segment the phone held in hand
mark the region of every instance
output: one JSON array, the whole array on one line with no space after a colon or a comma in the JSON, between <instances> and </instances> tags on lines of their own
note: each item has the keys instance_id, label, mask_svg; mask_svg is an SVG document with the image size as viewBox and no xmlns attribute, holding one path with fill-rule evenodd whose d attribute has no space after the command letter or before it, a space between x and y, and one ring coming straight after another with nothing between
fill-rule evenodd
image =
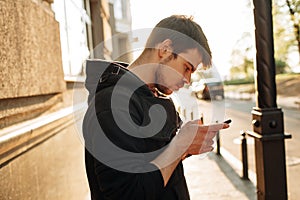
<instances>
[{"instance_id":1,"label":"phone held in hand","mask_svg":"<svg viewBox=\"0 0 300 200\"><path fill-rule=\"evenodd\" d=\"M227 120L222 123L224 123L229 124L233 121L230 119Z\"/></svg>"}]
</instances>

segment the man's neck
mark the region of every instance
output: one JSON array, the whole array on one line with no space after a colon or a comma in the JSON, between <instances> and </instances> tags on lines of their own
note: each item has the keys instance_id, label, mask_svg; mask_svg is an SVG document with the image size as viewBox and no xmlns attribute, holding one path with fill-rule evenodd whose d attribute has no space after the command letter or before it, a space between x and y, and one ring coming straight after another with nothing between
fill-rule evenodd
<instances>
[{"instance_id":1,"label":"man's neck","mask_svg":"<svg viewBox=\"0 0 300 200\"><path fill-rule=\"evenodd\" d=\"M131 63L128 67L129 70L137 76L150 87L154 87L156 80L156 72L158 65L158 61L155 59L151 59L151 56L141 55L141 56Z\"/></svg>"}]
</instances>

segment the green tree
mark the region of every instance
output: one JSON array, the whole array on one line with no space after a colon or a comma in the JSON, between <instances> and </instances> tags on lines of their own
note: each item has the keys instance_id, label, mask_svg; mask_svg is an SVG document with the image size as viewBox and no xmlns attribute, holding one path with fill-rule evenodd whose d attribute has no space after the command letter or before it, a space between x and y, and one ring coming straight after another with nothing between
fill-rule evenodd
<instances>
[{"instance_id":1,"label":"green tree","mask_svg":"<svg viewBox=\"0 0 300 200\"><path fill-rule=\"evenodd\" d=\"M293 23L294 31L295 36L298 49L299 57L300 57L300 23L300 1L298 0L286 0L286 3L288 7L292 23ZM300 58L299 61L300 63Z\"/></svg>"},{"instance_id":2,"label":"green tree","mask_svg":"<svg viewBox=\"0 0 300 200\"><path fill-rule=\"evenodd\" d=\"M245 78L252 77L253 75L253 57L254 53L253 39L252 34L248 32L244 32L241 37L236 43L231 55L231 63L233 67L231 68L230 73L231 77L234 78Z\"/></svg>"},{"instance_id":3,"label":"green tree","mask_svg":"<svg viewBox=\"0 0 300 200\"><path fill-rule=\"evenodd\" d=\"M298 52L299 60L300 63L300 31L299 27L300 21L300 0L278 0L273 2L273 13L274 35L275 57L280 60L287 61L287 56L292 52Z\"/></svg>"},{"instance_id":4,"label":"green tree","mask_svg":"<svg viewBox=\"0 0 300 200\"><path fill-rule=\"evenodd\" d=\"M285 73L290 72L290 69L288 65L285 61L277 59L275 59L276 74L281 74Z\"/></svg>"},{"instance_id":5,"label":"green tree","mask_svg":"<svg viewBox=\"0 0 300 200\"><path fill-rule=\"evenodd\" d=\"M276 70L276 74L289 72L290 68L288 64L289 55L296 50L298 45L299 57L300 62L299 32L300 14L300 0L277 0L273 2L273 15L274 49L274 53ZM232 67L230 71L231 77L236 78L245 78L253 76L253 62L255 53L254 40L254 33L245 32L237 42L232 52L231 61ZM249 1L248 7L251 7L250 1Z\"/></svg>"}]
</instances>

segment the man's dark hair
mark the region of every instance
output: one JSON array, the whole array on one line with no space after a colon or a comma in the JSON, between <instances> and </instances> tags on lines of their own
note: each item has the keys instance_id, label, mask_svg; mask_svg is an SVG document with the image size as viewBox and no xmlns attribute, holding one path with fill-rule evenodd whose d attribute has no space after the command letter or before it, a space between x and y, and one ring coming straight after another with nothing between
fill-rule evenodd
<instances>
[{"instance_id":1,"label":"man's dark hair","mask_svg":"<svg viewBox=\"0 0 300 200\"><path fill-rule=\"evenodd\" d=\"M208 44L207 39L201 27L195 22L194 22L192 17L188 17L183 15L173 15L162 20L155 26L150 35L148 39L146 44L146 48L154 48L157 44L162 42L167 39L170 39L172 42L173 51L175 56L180 53L188 49L197 48L202 55L202 62L205 68L211 66L211 51Z\"/></svg>"}]
</instances>

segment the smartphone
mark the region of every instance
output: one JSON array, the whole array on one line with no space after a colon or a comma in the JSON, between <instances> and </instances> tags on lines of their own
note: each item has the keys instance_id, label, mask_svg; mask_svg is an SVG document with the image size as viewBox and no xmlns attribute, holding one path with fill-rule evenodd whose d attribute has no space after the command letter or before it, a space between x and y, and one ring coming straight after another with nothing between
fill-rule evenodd
<instances>
[{"instance_id":1,"label":"smartphone","mask_svg":"<svg viewBox=\"0 0 300 200\"><path fill-rule=\"evenodd\" d=\"M230 119L227 120L222 123L224 123L228 124L232 122L232 120Z\"/></svg>"}]
</instances>

